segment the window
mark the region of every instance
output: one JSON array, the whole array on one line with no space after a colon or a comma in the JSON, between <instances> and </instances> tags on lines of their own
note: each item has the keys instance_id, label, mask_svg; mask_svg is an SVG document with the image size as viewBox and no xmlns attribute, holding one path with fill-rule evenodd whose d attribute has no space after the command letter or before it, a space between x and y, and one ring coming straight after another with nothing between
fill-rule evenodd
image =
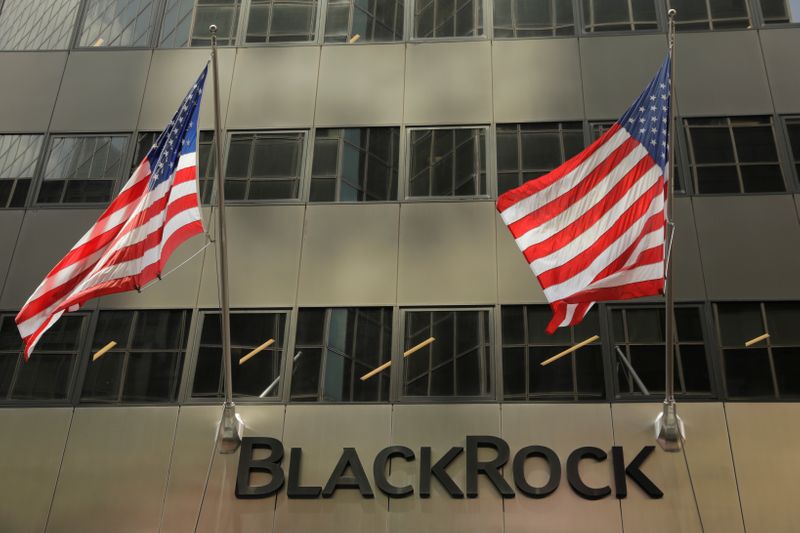
<instances>
[{"instance_id":1,"label":"window","mask_svg":"<svg viewBox=\"0 0 800 533\"><path fill-rule=\"evenodd\" d=\"M83 336L86 319L85 314L69 314L62 316L42 338L26 363L23 359L22 350L23 345L12 313L0 313L0 402L9 401L64 401L69 398L80 347L80 341Z\"/></svg>"},{"instance_id":2,"label":"window","mask_svg":"<svg viewBox=\"0 0 800 533\"><path fill-rule=\"evenodd\" d=\"M800 118L793 118L786 121L788 135L792 158L797 177L800 181Z\"/></svg>"},{"instance_id":3,"label":"window","mask_svg":"<svg viewBox=\"0 0 800 533\"><path fill-rule=\"evenodd\" d=\"M310 201L378 201L397 200L397 188L399 139L399 128L352 128L348 129L317 129L315 140L311 182Z\"/></svg>"},{"instance_id":4,"label":"window","mask_svg":"<svg viewBox=\"0 0 800 533\"><path fill-rule=\"evenodd\" d=\"M225 202L237 201L295 199L299 197L301 179L303 174L304 149L306 136L305 132L259 132L233 133L230 138L225 179Z\"/></svg>"},{"instance_id":5,"label":"window","mask_svg":"<svg viewBox=\"0 0 800 533\"><path fill-rule=\"evenodd\" d=\"M391 356L392 308L309 308L299 310L291 391L291 400L297 401L362 402L389 401L390 371L385 370L364 380L360 378L389 360Z\"/></svg>"},{"instance_id":6,"label":"window","mask_svg":"<svg viewBox=\"0 0 800 533\"><path fill-rule=\"evenodd\" d=\"M81 402L133 402L140 403L177 401L189 328L190 312L183 310L154 310L150 311L101 311L98 316L91 352L95 353L113 340L118 344L96 361L89 357L81 395Z\"/></svg>"},{"instance_id":7,"label":"window","mask_svg":"<svg viewBox=\"0 0 800 533\"><path fill-rule=\"evenodd\" d=\"M717 315L727 396L731 398L800 398L800 330L797 326L800 321L800 302L737 302L716 304ZM769 338L745 348L745 342L768 332Z\"/></svg>"},{"instance_id":8,"label":"window","mask_svg":"<svg viewBox=\"0 0 800 533\"><path fill-rule=\"evenodd\" d=\"M404 0L329 0L327 4L327 11L325 29L325 42L358 42L403 41Z\"/></svg>"},{"instance_id":9,"label":"window","mask_svg":"<svg viewBox=\"0 0 800 533\"><path fill-rule=\"evenodd\" d=\"M669 7L677 9L676 22L676 29L681 30L708 30L738 28L750 28L751 23L746 0L669 0Z\"/></svg>"},{"instance_id":10,"label":"window","mask_svg":"<svg viewBox=\"0 0 800 533\"><path fill-rule=\"evenodd\" d=\"M150 45L150 41L157 0L87 0L85 7L77 45L81 47L146 47Z\"/></svg>"},{"instance_id":11,"label":"window","mask_svg":"<svg viewBox=\"0 0 800 533\"><path fill-rule=\"evenodd\" d=\"M414 38L437 38L478 36L483 34L483 23L482 0L415 0L414 5Z\"/></svg>"},{"instance_id":12,"label":"window","mask_svg":"<svg viewBox=\"0 0 800 533\"><path fill-rule=\"evenodd\" d=\"M286 312L237 311L230 314L232 373L232 391L235 397L268 398L277 399L280 386L280 379L285 348ZM224 380L222 344L219 313L204 313L202 323L201 336L193 382L192 398L224 398ZM240 365L239 360L250 352L266 343L271 338L274 342Z\"/></svg>"},{"instance_id":13,"label":"window","mask_svg":"<svg viewBox=\"0 0 800 533\"><path fill-rule=\"evenodd\" d=\"M519 186L525 182L542 176L559 166L565 161L580 152L584 147L582 123L578 122L568 123L497 125L497 159L498 195Z\"/></svg>"},{"instance_id":14,"label":"window","mask_svg":"<svg viewBox=\"0 0 800 533\"><path fill-rule=\"evenodd\" d=\"M584 31L589 33L610 31L625 32L649 30L658 30L658 25L655 4L654 0L583 0Z\"/></svg>"},{"instance_id":15,"label":"window","mask_svg":"<svg viewBox=\"0 0 800 533\"><path fill-rule=\"evenodd\" d=\"M219 46L235 45L240 13L241 0L166 0L163 19L159 41L159 46L173 48L188 46L211 46L211 35L208 29L211 24L218 25L217 40Z\"/></svg>"},{"instance_id":16,"label":"window","mask_svg":"<svg viewBox=\"0 0 800 533\"><path fill-rule=\"evenodd\" d=\"M487 195L485 155L486 151L486 128L459 128L457 129L418 129L410 131L410 162L408 195L412 197L483 196Z\"/></svg>"},{"instance_id":17,"label":"window","mask_svg":"<svg viewBox=\"0 0 800 533\"><path fill-rule=\"evenodd\" d=\"M9 207L13 208L25 206L29 188L35 173L41 151L43 136L39 135L0 135L0 208Z\"/></svg>"},{"instance_id":18,"label":"window","mask_svg":"<svg viewBox=\"0 0 800 533\"><path fill-rule=\"evenodd\" d=\"M403 369L403 395L415 397L487 397L491 391L489 312L484 310L421 310L405 312L403 351L408 351L431 337L434 341L404 358Z\"/></svg>"},{"instance_id":19,"label":"window","mask_svg":"<svg viewBox=\"0 0 800 533\"><path fill-rule=\"evenodd\" d=\"M800 22L800 1L796 0L760 0L763 19L766 24L796 23Z\"/></svg>"},{"instance_id":20,"label":"window","mask_svg":"<svg viewBox=\"0 0 800 533\"><path fill-rule=\"evenodd\" d=\"M599 340L577 350L574 354L545 366L540 363L567 348L600 332L598 308L593 308L579 325L568 328L558 328L553 335L546 334L545 328L552 318L552 312L548 305L531 306L502 306L503 386L505 400L540 400L559 401L598 400L605 397L602 347Z\"/></svg>"},{"instance_id":21,"label":"window","mask_svg":"<svg viewBox=\"0 0 800 533\"><path fill-rule=\"evenodd\" d=\"M685 119L690 151L690 163L696 191L702 194L709 193L730 193L781 192L786 190L778 159L771 117L734 117L724 118Z\"/></svg>"},{"instance_id":22,"label":"window","mask_svg":"<svg viewBox=\"0 0 800 533\"><path fill-rule=\"evenodd\" d=\"M560 35L575 35L575 27L572 0L494 0L494 37L499 38L549 36Z\"/></svg>"},{"instance_id":23,"label":"window","mask_svg":"<svg viewBox=\"0 0 800 533\"><path fill-rule=\"evenodd\" d=\"M246 42L251 43L289 42L314 41L316 33L316 21L318 5L317 0L251 0L246 35Z\"/></svg>"},{"instance_id":24,"label":"window","mask_svg":"<svg viewBox=\"0 0 800 533\"><path fill-rule=\"evenodd\" d=\"M41 50L68 49L79 7L80 0L60 0L56 2L44 2L40 0L5 0L0 7L0 50Z\"/></svg>"},{"instance_id":25,"label":"window","mask_svg":"<svg viewBox=\"0 0 800 533\"><path fill-rule=\"evenodd\" d=\"M626 306L611 309L611 321L613 337L612 356L617 396L642 395L640 390L616 348L620 349L639 377L652 395L664 394L665 385L665 310L663 305L658 307ZM675 318L677 341L675 347L675 395L709 395L711 391L710 374L705 347L701 307L680 305L675 307Z\"/></svg>"}]
</instances>

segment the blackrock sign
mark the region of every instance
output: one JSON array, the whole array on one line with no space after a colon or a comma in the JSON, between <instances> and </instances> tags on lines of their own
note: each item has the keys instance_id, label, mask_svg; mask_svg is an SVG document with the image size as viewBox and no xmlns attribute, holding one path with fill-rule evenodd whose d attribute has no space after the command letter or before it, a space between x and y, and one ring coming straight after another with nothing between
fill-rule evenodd
<instances>
[{"instance_id":1,"label":"blackrock sign","mask_svg":"<svg viewBox=\"0 0 800 533\"><path fill-rule=\"evenodd\" d=\"M416 494L422 498L430 498L432 479L440 484L452 498L478 498L478 476L485 476L503 498L514 498L516 493L499 471L511 458L509 446L504 440L493 436L466 436L466 447L453 447L441 457L434 458L430 447L423 446L419 450L419 482L416 488L410 485L398 486L388 480L387 468L392 460L417 461L416 451L404 446L391 446L383 449L372 459L373 477L377 490L391 498L404 498ZM302 448L290 448L288 472L283 471L284 447L280 440L268 437L244 437L241 445L235 493L237 498L265 498L275 494L286 484L288 498L301 499L331 498L338 489L357 489L364 498L373 498L375 494L364 469L364 465L355 448L344 448L324 486L301 485L299 481L302 457ZM553 449L532 444L517 451L512 460L513 481L518 491L529 498L545 498L558 489L561 481L561 461ZM643 464L654 450L654 446L644 446L626 466L622 447L616 445L611 449L614 495L619 499L627 497L627 480L631 480L653 499L661 498L664 494L642 471ZM600 487L590 487L580 478L579 465L583 460L606 461L608 452L596 447L587 446L578 448L568 455L566 464L567 480L572 490L584 499L595 500L610 496L612 492L611 484ZM548 482L541 486L532 486L525 477L525 462L533 459L544 460L549 470ZM465 492L447 472L448 466L465 451L466 457ZM255 473L268 474L269 482L254 486L250 476ZM477 458L480 449L492 450L495 454L492 460L482 461ZM267 456L262 459L254 459L255 450L267 451Z\"/></svg>"}]
</instances>

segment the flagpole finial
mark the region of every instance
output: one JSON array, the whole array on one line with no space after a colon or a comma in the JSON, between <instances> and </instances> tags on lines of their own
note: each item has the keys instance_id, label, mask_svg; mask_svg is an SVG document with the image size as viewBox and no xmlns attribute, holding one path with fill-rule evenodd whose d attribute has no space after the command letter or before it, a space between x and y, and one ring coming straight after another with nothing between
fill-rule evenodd
<instances>
[{"instance_id":1,"label":"flagpole finial","mask_svg":"<svg viewBox=\"0 0 800 533\"><path fill-rule=\"evenodd\" d=\"M668 17L673 18L675 17L677 13L676 9L672 8L667 11Z\"/></svg>"},{"instance_id":2,"label":"flagpole finial","mask_svg":"<svg viewBox=\"0 0 800 533\"><path fill-rule=\"evenodd\" d=\"M218 29L217 25L213 24L212 23L209 27L209 29L210 33L215 34L218 30ZM675 10L670 10L673 11Z\"/></svg>"}]
</instances>

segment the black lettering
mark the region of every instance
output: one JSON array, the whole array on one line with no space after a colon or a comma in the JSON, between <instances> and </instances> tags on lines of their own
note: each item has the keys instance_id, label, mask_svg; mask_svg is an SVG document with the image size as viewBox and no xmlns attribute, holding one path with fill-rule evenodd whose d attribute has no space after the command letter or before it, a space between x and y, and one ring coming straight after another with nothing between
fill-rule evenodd
<instances>
[{"instance_id":1,"label":"black lettering","mask_svg":"<svg viewBox=\"0 0 800 533\"><path fill-rule=\"evenodd\" d=\"M622 446L612 446L612 460L614 476L614 481L617 499L624 499L627 495L627 488L625 470L623 450Z\"/></svg>"},{"instance_id":2,"label":"black lettering","mask_svg":"<svg viewBox=\"0 0 800 533\"><path fill-rule=\"evenodd\" d=\"M367 498L373 498L374 494L371 488L367 477L356 451L355 448L344 448L341 456L322 492L323 499L332 497L335 491L340 488L345 488L349 489L356 488L360 491L362 497ZM352 471L353 476L344 476L348 468Z\"/></svg>"},{"instance_id":3,"label":"black lettering","mask_svg":"<svg viewBox=\"0 0 800 533\"><path fill-rule=\"evenodd\" d=\"M648 495L651 499L659 499L663 497L663 493L640 469L642 465L656 447L650 445L644 447L627 467L624 472L639 485ZM622 455L620 452L620 459L622 459Z\"/></svg>"},{"instance_id":4,"label":"black lettering","mask_svg":"<svg viewBox=\"0 0 800 533\"><path fill-rule=\"evenodd\" d=\"M559 487L561 476L561 466L559 458L553 450L542 446L528 446L518 451L514 458L513 465L513 473L515 484L522 493L533 498L543 498L554 492ZM547 462L550 475L547 483L542 487L533 487L526 481L524 467L526 459L534 457L543 458Z\"/></svg>"},{"instance_id":5,"label":"black lettering","mask_svg":"<svg viewBox=\"0 0 800 533\"><path fill-rule=\"evenodd\" d=\"M441 459L431 466L431 447L422 447L420 461L420 497L429 499L430 495L431 475L433 475L442 485L452 498L464 498L463 492L460 489L446 472L446 469L449 465L464 449L460 447L452 447Z\"/></svg>"},{"instance_id":6,"label":"black lettering","mask_svg":"<svg viewBox=\"0 0 800 533\"><path fill-rule=\"evenodd\" d=\"M284 474L280 466L283 457L284 449L282 443L277 439L265 437L242 437L235 490L235 497L242 499L249 499L266 498L276 493L282 486L284 482ZM264 485L250 486L250 475L254 472L268 473L271 477L270 481ZM252 457L255 449L267 449L271 452L267 458L257 460Z\"/></svg>"},{"instance_id":7,"label":"black lettering","mask_svg":"<svg viewBox=\"0 0 800 533\"><path fill-rule=\"evenodd\" d=\"M383 449L379 452L376 457L373 464L373 473L376 484L379 490L391 498L401 498L409 496L413 494L413 487L409 485L398 487L389 482L386 471L387 464L390 464L391 459L395 457L401 457L408 461L414 460L415 456L412 450L403 446L394 446Z\"/></svg>"},{"instance_id":8,"label":"black lettering","mask_svg":"<svg viewBox=\"0 0 800 533\"><path fill-rule=\"evenodd\" d=\"M483 474L489 479L503 498L511 498L515 497L514 491L498 471L507 463L509 456L509 446L504 440L491 436L466 436L467 458L466 474L467 480L467 497L474 498L478 496L478 475ZM496 457L490 461L478 461L478 448L489 448L496 451Z\"/></svg>"},{"instance_id":9,"label":"black lettering","mask_svg":"<svg viewBox=\"0 0 800 533\"><path fill-rule=\"evenodd\" d=\"M580 496L585 499L592 500L602 499L610 494L611 490L609 486L605 486L600 488L593 488L586 485L581 479L579 473L579 462L585 458L591 458L598 462L607 459L607 453L597 447L581 447L572 452L569 457L567 463L567 475L568 481L573 490Z\"/></svg>"},{"instance_id":10,"label":"black lettering","mask_svg":"<svg viewBox=\"0 0 800 533\"><path fill-rule=\"evenodd\" d=\"M300 479L302 448L291 448L290 455L290 461L287 492L287 497L291 499L313 499L318 498L322 489L318 486L300 486Z\"/></svg>"}]
</instances>

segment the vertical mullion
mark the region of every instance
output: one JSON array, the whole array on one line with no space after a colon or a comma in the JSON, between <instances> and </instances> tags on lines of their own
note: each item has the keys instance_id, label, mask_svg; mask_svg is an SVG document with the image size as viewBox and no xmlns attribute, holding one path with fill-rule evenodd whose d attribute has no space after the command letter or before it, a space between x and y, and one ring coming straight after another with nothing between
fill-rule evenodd
<instances>
[{"instance_id":1,"label":"vertical mullion","mask_svg":"<svg viewBox=\"0 0 800 533\"><path fill-rule=\"evenodd\" d=\"M741 166L738 155L738 151L736 145L735 138L733 130L733 125L730 117L726 117L726 121L732 146L732 150L734 155L734 162L736 170L740 188L739 190L740 194L745 192L744 187L743 181L741 173Z\"/></svg>"},{"instance_id":2,"label":"vertical mullion","mask_svg":"<svg viewBox=\"0 0 800 533\"><path fill-rule=\"evenodd\" d=\"M128 334L127 342L123 352L123 359L122 368L120 374L120 380L117 395L117 403L121 403L124 390L124 385L127 372L128 363L130 352L132 348L133 334L134 333L140 311L131 311L133 315L129 329Z\"/></svg>"},{"instance_id":3,"label":"vertical mullion","mask_svg":"<svg viewBox=\"0 0 800 533\"><path fill-rule=\"evenodd\" d=\"M778 385L776 372L772 353L772 349L769 337L766 339L767 347L768 362L770 369L771 376L773 383L773 392L776 399L780 397L780 391ZM768 325L766 317L766 310L764 302L760 302L759 308L760 307L763 331L769 334Z\"/></svg>"},{"instance_id":4,"label":"vertical mullion","mask_svg":"<svg viewBox=\"0 0 800 533\"><path fill-rule=\"evenodd\" d=\"M627 314L627 309L621 309L624 335L625 351L627 358L635 372L635 369L630 351L629 332ZM632 377L629 372L626 379L627 385L627 393L630 395L633 391ZM612 333L613 331L613 318L612 320Z\"/></svg>"},{"instance_id":5,"label":"vertical mullion","mask_svg":"<svg viewBox=\"0 0 800 533\"><path fill-rule=\"evenodd\" d=\"M324 381L326 372L327 354L328 349L327 349L329 338L329 325L331 312L331 308L326 308L323 323L323 334L320 361L320 366L318 372L319 377L318 382L317 401L322 401L324 398Z\"/></svg>"},{"instance_id":6,"label":"vertical mullion","mask_svg":"<svg viewBox=\"0 0 800 533\"><path fill-rule=\"evenodd\" d=\"M573 352L570 358L571 368L572 386L573 400L578 401L577 373L577 360L576 358L577 352ZM570 336L573 346L576 342L575 337L574 327L570 325Z\"/></svg>"},{"instance_id":7,"label":"vertical mullion","mask_svg":"<svg viewBox=\"0 0 800 533\"><path fill-rule=\"evenodd\" d=\"M350 390L350 401L352 402L354 398L354 392L356 375L357 371L356 368L357 362L356 353L356 340L358 337L359 313L359 308L354 308L354 320L353 337L351 351L349 355L351 360L351 367L349 388ZM347 323L345 323L345 340L346 342L347 328ZM380 382L378 391L380 391Z\"/></svg>"}]
</instances>

